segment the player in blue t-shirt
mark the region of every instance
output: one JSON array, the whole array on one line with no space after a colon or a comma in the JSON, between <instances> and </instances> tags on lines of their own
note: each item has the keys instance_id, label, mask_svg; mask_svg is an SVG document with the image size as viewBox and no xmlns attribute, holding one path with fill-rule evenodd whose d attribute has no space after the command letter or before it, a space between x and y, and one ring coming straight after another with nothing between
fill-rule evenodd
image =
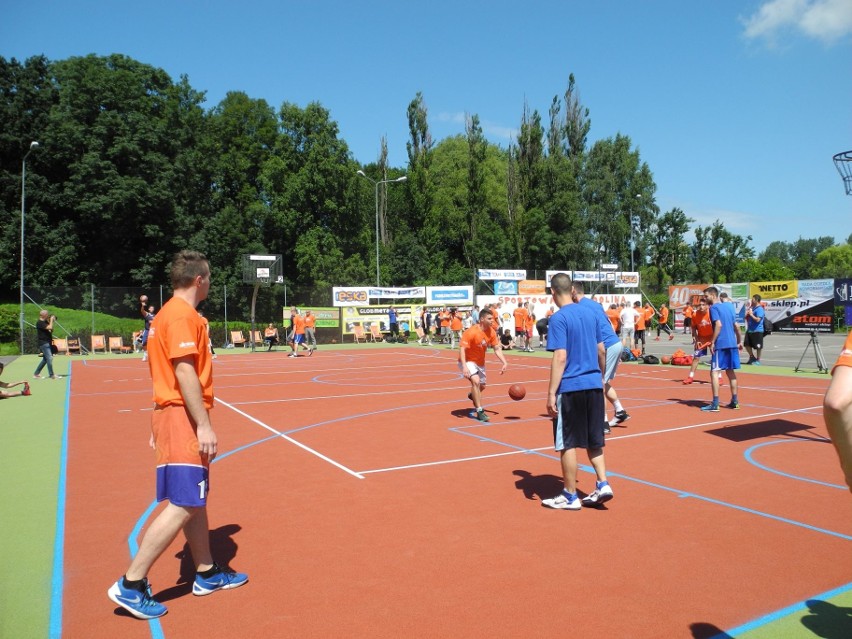
<instances>
[{"instance_id":1,"label":"player in blue t-shirt","mask_svg":"<svg viewBox=\"0 0 852 639\"><path fill-rule=\"evenodd\" d=\"M760 365L760 355L763 348L765 311L761 303L761 295L755 294L745 312L746 325L746 334L744 340L744 346L749 356L746 365Z\"/></svg>"},{"instance_id":2,"label":"player in blue t-shirt","mask_svg":"<svg viewBox=\"0 0 852 639\"><path fill-rule=\"evenodd\" d=\"M596 323L598 331L597 337L599 341L603 343L605 351L605 359L603 379L605 397L613 405L615 412L613 420L605 422L604 433L609 434L612 426L623 424L630 416L624 409L612 384L623 350L622 344L603 308L598 302L585 297L583 281L574 281L572 285L572 300L578 304L587 305L595 311Z\"/></svg>"},{"instance_id":3,"label":"player in blue t-shirt","mask_svg":"<svg viewBox=\"0 0 852 639\"><path fill-rule=\"evenodd\" d=\"M594 310L589 304L573 304L571 278L561 272L551 279L551 289L554 301L561 309L550 318L547 349L553 353L548 393L547 410L553 421L555 449L559 451L565 489L558 496L541 501L545 507L578 511L582 505L595 506L610 500L613 494L606 477L603 449L605 444L603 427L605 416L602 382L602 366L605 360L603 343L598 336L599 331ZM577 459L576 448L586 449L597 478L596 489L581 500L576 494Z\"/></svg>"},{"instance_id":4,"label":"player in blue t-shirt","mask_svg":"<svg viewBox=\"0 0 852 639\"><path fill-rule=\"evenodd\" d=\"M715 287L708 287L703 292L707 302L710 306L709 312L711 324L713 325L713 334L709 348L711 355L711 383L713 395L712 403L701 408L702 411L719 412L719 377L713 372L725 370L728 377L732 395L731 401L726 408L739 409L738 397L737 393L738 385L735 371L740 368L739 348L741 347L741 335L736 322L736 317L733 304L719 302L719 290Z\"/></svg>"}]
</instances>

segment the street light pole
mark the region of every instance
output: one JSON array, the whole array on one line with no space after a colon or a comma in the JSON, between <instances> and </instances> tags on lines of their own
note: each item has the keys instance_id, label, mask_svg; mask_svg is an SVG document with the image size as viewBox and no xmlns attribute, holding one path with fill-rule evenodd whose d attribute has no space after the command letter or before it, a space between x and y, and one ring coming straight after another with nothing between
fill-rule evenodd
<instances>
[{"instance_id":1,"label":"street light pole","mask_svg":"<svg viewBox=\"0 0 852 639\"><path fill-rule=\"evenodd\" d=\"M375 191L375 212L376 254L376 286L380 287L380 263L379 240L379 200L378 193L379 185L383 184L403 182L407 180L407 176L402 176L395 179L389 179L376 181L365 174L363 170L358 170L357 174L368 180L374 185Z\"/></svg>"},{"instance_id":2,"label":"street light pole","mask_svg":"<svg viewBox=\"0 0 852 639\"><path fill-rule=\"evenodd\" d=\"M20 354L24 355L24 332L25 324L24 301L24 271L25 223L26 183L26 161L30 153L40 145L37 141L32 141L29 148L22 161L21 196L21 216L20 239L20 314L19 322L20 340Z\"/></svg>"},{"instance_id":3,"label":"street light pole","mask_svg":"<svg viewBox=\"0 0 852 639\"><path fill-rule=\"evenodd\" d=\"M631 207L630 215L631 245L631 272L635 272L634 263L635 244L634 235L634 217L633 212ZM641 194L637 194L636 197L637 199L641 200Z\"/></svg>"}]
</instances>

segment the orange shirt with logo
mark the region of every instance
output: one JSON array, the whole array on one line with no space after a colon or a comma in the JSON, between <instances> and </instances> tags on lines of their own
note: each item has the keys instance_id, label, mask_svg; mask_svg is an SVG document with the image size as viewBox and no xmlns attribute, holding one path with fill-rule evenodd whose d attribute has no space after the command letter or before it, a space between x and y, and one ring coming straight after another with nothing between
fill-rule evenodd
<instances>
[{"instance_id":1,"label":"orange shirt with logo","mask_svg":"<svg viewBox=\"0 0 852 639\"><path fill-rule=\"evenodd\" d=\"M669 309L666 307L661 307L660 312L659 324L666 324L668 320L669 314Z\"/></svg>"},{"instance_id":2,"label":"orange shirt with logo","mask_svg":"<svg viewBox=\"0 0 852 639\"><path fill-rule=\"evenodd\" d=\"M515 327L515 329L519 331L524 328L526 319L529 314L527 309L521 307L517 307L513 312Z\"/></svg>"},{"instance_id":3,"label":"orange shirt with logo","mask_svg":"<svg viewBox=\"0 0 852 639\"><path fill-rule=\"evenodd\" d=\"M312 313L309 315L304 315L304 324L306 328L315 328L316 322L316 316Z\"/></svg>"},{"instance_id":4,"label":"orange shirt with logo","mask_svg":"<svg viewBox=\"0 0 852 639\"><path fill-rule=\"evenodd\" d=\"M495 347L499 343L499 339L495 330L490 327L485 330L479 325L474 325L463 333L460 342L460 348L465 349L465 361L473 362L481 367L485 367L485 356L489 346Z\"/></svg>"},{"instance_id":5,"label":"orange shirt with logo","mask_svg":"<svg viewBox=\"0 0 852 639\"><path fill-rule=\"evenodd\" d=\"M461 317L458 313L451 316L451 323L450 327L452 331L460 331L462 328L462 321Z\"/></svg>"},{"instance_id":6,"label":"orange shirt with logo","mask_svg":"<svg viewBox=\"0 0 852 639\"><path fill-rule=\"evenodd\" d=\"M705 311L696 310L693 316L692 326L696 333L698 343L705 343L712 340L714 330L710 318L709 309Z\"/></svg>"},{"instance_id":7,"label":"orange shirt with logo","mask_svg":"<svg viewBox=\"0 0 852 639\"><path fill-rule=\"evenodd\" d=\"M200 383L204 405L209 410L213 408L212 357L207 347L208 337L204 322L193 307L181 298L173 297L160 309L152 323L148 340L148 361L153 384L153 401L159 406L181 406L185 405L175 373L173 361L189 355L194 356L193 366Z\"/></svg>"},{"instance_id":8,"label":"orange shirt with logo","mask_svg":"<svg viewBox=\"0 0 852 639\"><path fill-rule=\"evenodd\" d=\"M635 331L641 331L646 329L646 321L645 316L641 309L637 309L637 313L638 313L635 324Z\"/></svg>"},{"instance_id":9,"label":"orange shirt with logo","mask_svg":"<svg viewBox=\"0 0 852 639\"><path fill-rule=\"evenodd\" d=\"M686 305L683 310L682 314L683 314L684 318L691 318L694 314L694 310L691 305Z\"/></svg>"}]
</instances>

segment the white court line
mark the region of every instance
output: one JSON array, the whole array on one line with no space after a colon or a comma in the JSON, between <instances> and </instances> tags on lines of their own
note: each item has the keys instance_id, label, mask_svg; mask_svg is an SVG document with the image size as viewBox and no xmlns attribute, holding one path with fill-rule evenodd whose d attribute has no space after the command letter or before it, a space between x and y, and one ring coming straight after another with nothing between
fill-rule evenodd
<instances>
[{"instance_id":1,"label":"white court line","mask_svg":"<svg viewBox=\"0 0 852 639\"><path fill-rule=\"evenodd\" d=\"M553 446L549 446L477 456L461 458L455 458L409 465L358 471L361 475L365 475L384 472L413 469L417 468L450 464L522 454L527 454L549 450L555 452ZM679 427L626 435L608 436L607 441L611 441L655 435L710 426L717 426L732 422L740 422L779 416L792 413L798 413L812 410L816 407L790 410L747 417L738 416L723 420ZM485 443L501 445L498 441L489 441Z\"/></svg>"},{"instance_id":2,"label":"white court line","mask_svg":"<svg viewBox=\"0 0 852 639\"><path fill-rule=\"evenodd\" d=\"M297 441L286 435L230 404L216 397L216 401L265 429L288 441L296 446L357 478L364 479L363 475L356 472L335 461L313 449Z\"/></svg>"}]
</instances>

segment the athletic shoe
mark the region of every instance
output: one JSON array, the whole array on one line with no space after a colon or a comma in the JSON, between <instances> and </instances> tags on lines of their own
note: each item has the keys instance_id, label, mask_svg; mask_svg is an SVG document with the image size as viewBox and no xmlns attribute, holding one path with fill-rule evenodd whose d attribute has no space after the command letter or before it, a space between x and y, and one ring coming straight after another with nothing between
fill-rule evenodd
<instances>
[{"instance_id":1,"label":"athletic shoe","mask_svg":"<svg viewBox=\"0 0 852 639\"><path fill-rule=\"evenodd\" d=\"M761 364L760 360L757 360L757 359L752 362L752 365L758 366L762 365Z\"/></svg>"},{"instance_id":2,"label":"athletic shoe","mask_svg":"<svg viewBox=\"0 0 852 639\"><path fill-rule=\"evenodd\" d=\"M751 357L745 362L745 365L750 365L754 363L755 359Z\"/></svg>"},{"instance_id":3,"label":"athletic shoe","mask_svg":"<svg viewBox=\"0 0 852 639\"><path fill-rule=\"evenodd\" d=\"M576 494L568 496L563 492L555 497L542 500L542 505L549 508L567 510L580 510L582 506L581 501Z\"/></svg>"},{"instance_id":4,"label":"athletic shoe","mask_svg":"<svg viewBox=\"0 0 852 639\"><path fill-rule=\"evenodd\" d=\"M144 591L124 587L124 577L122 577L108 589L108 597L115 603L129 612L135 617L141 619L150 619L160 617L167 613L167 608L152 598L150 586L147 579L143 580Z\"/></svg>"},{"instance_id":5,"label":"athletic shoe","mask_svg":"<svg viewBox=\"0 0 852 639\"><path fill-rule=\"evenodd\" d=\"M25 396L30 396L31 392L29 384L25 381L23 392L22 390L22 395Z\"/></svg>"},{"instance_id":6,"label":"athletic shoe","mask_svg":"<svg viewBox=\"0 0 852 639\"><path fill-rule=\"evenodd\" d=\"M718 412L721 410L720 409L718 404L714 404L710 404L702 407L699 409L704 412Z\"/></svg>"},{"instance_id":7,"label":"athletic shoe","mask_svg":"<svg viewBox=\"0 0 852 639\"><path fill-rule=\"evenodd\" d=\"M692 384L694 380L693 381L693 377L686 377L682 382L682 384L687 385Z\"/></svg>"},{"instance_id":8,"label":"athletic shoe","mask_svg":"<svg viewBox=\"0 0 852 639\"><path fill-rule=\"evenodd\" d=\"M238 573L226 567L221 567L214 563L216 571L211 577L202 577L200 573L196 573L195 580L193 584L193 594L197 596L206 596L218 590L233 589L244 585L248 580L248 576L242 573Z\"/></svg>"},{"instance_id":9,"label":"athletic shoe","mask_svg":"<svg viewBox=\"0 0 852 639\"><path fill-rule=\"evenodd\" d=\"M654 337L654 341L660 341L660 337L659 336L655 338Z\"/></svg>"},{"instance_id":10,"label":"athletic shoe","mask_svg":"<svg viewBox=\"0 0 852 639\"><path fill-rule=\"evenodd\" d=\"M604 421L603 432L606 436L607 435L611 433L611 427L609 423L610 422Z\"/></svg>"},{"instance_id":11,"label":"athletic shoe","mask_svg":"<svg viewBox=\"0 0 852 639\"><path fill-rule=\"evenodd\" d=\"M43 377L40 375L33 375L33 379L40 379Z\"/></svg>"},{"instance_id":12,"label":"athletic shoe","mask_svg":"<svg viewBox=\"0 0 852 639\"><path fill-rule=\"evenodd\" d=\"M299 356L295 353L292 353L288 355L288 357L292 357L294 358Z\"/></svg>"},{"instance_id":13,"label":"athletic shoe","mask_svg":"<svg viewBox=\"0 0 852 639\"><path fill-rule=\"evenodd\" d=\"M582 504L585 506L596 506L605 503L613 498L613 491L607 482L596 482L596 489L590 494L582 499Z\"/></svg>"},{"instance_id":14,"label":"athletic shoe","mask_svg":"<svg viewBox=\"0 0 852 639\"><path fill-rule=\"evenodd\" d=\"M309 348L308 355L308 357L312 356L314 349L313 348Z\"/></svg>"},{"instance_id":15,"label":"athletic shoe","mask_svg":"<svg viewBox=\"0 0 852 639\"><path fill-rule=\"evenodd\" d=\"M670 341L674 339L674 335L669 335L669 339Z\"/></svg>"},{"instance_id":16,"label":"athletic shoe","mask_svg":"<svg viewBox=\"0 0 852 639\"><path fill-rule=\"evenodd\" d=\"M482 422L488 422L490 421L487 415L484 410L485 409L478 409L476 412L476 416L479 421Z\"/></svg>"},{"instance_id":17,"label":"athletic shoe","mask_svg":"<svg viewBox=\"0 0 852 639\"><path fill-rule=\"evenodd\" d=\"M726 408L735 410L739 410L740 406L738 402L733 402L733 401L726 405Z\"/></svg>"},{"instance_id":18,"label":"athletic shoe","mask_svg":"<svg viewBox=\"0 0 852 639\"><path fill-rule=\"evenodd\" d=\"M616 424L621 424L626 421L630 418L629 414L626 411L622 410L616 412L614 416Z\"/></svg>"}]
</instances>

